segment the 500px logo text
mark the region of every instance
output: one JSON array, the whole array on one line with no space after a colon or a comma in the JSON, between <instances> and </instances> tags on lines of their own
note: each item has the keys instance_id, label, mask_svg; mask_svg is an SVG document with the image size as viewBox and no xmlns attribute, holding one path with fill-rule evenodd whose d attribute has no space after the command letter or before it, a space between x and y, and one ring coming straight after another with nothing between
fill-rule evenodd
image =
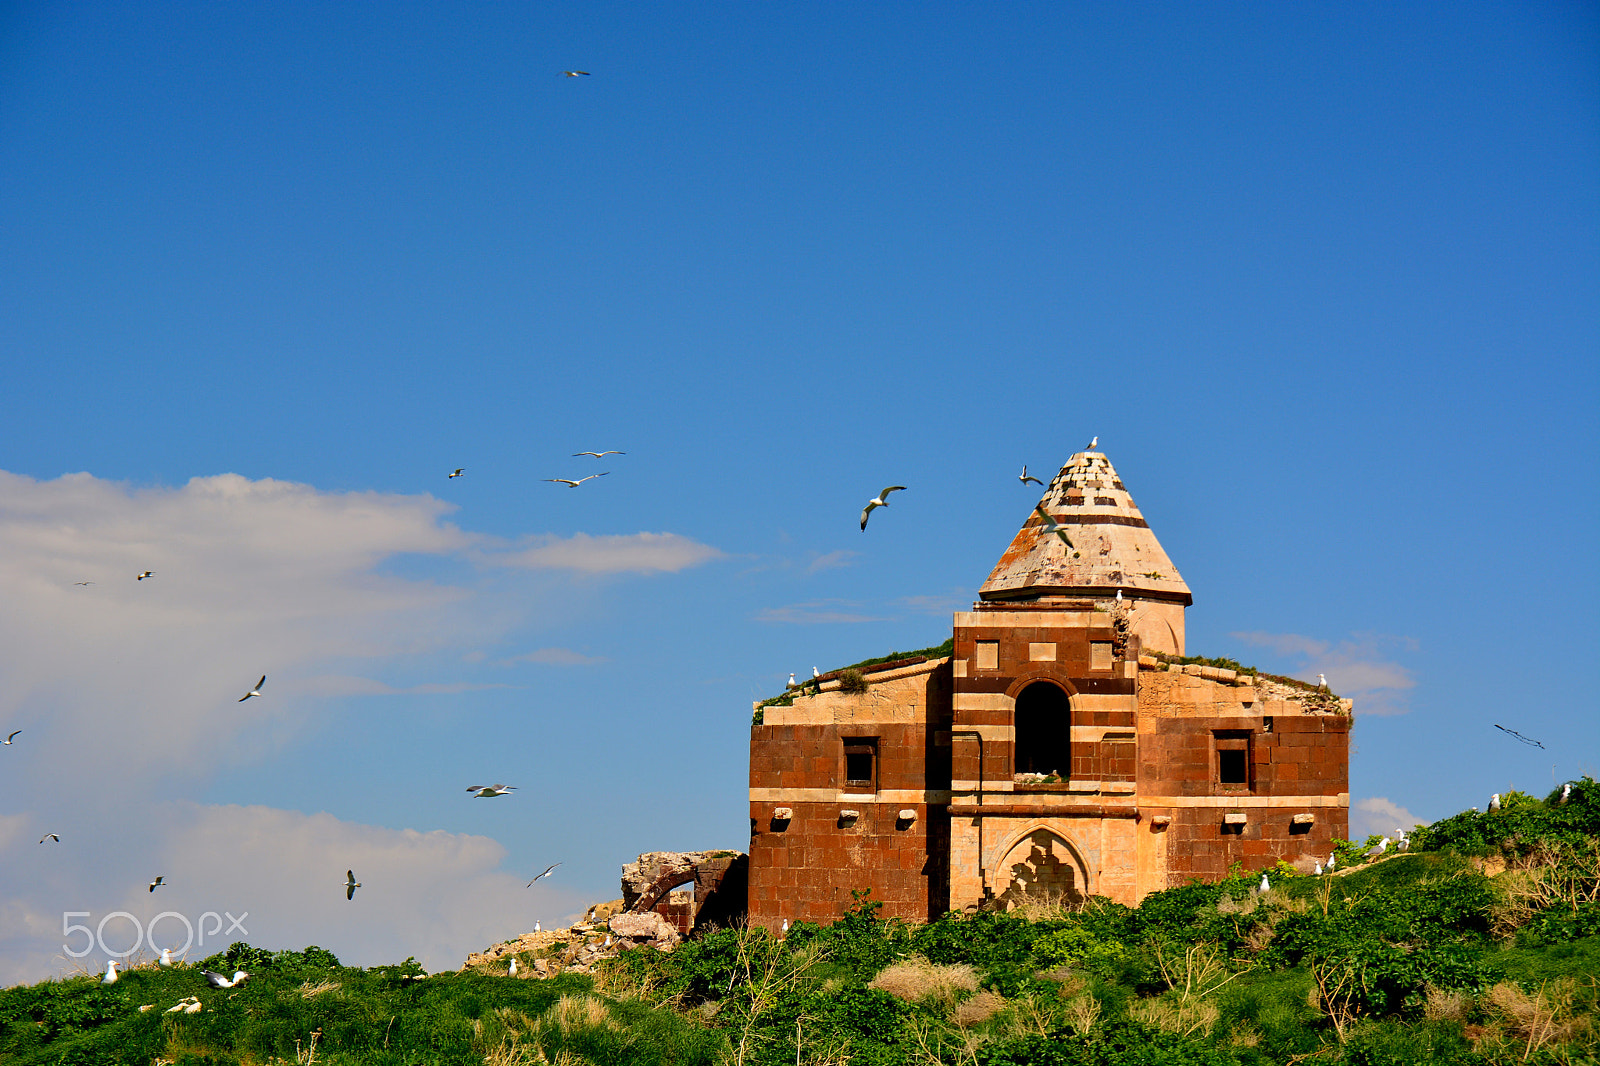
<instances>
[{"instance_id":1,"label":"500px logo text","mask_svg":"<svg viewBox=\"0 0 1600 1066\"><path fill-rule=\"evenodd\" d=\"M86 936L86 942L80 951L65 942L62 949L73 958L85 957L98 946L101 953L116 958L124 958L134 953L147 940L152 951L158 951L155 934L158 923L165 919L172 919L181 923L187 933L182 948L174 947L170 950L182 956L196 940L196 928L187 917L177 912L167 911L157 914L146 927L131 913L119 910L106 914L93 929L86 925L72 923L70 919L91 917L91 912L63 912L63 935L69 938L80 931ZM223 915L227 917L229 924L223 936L230 936L237 929L244 939L250 935L242 923L249 913L245 911L237 918L225 910L221 916L211 910L200 915L198 926L198 945L203 946L207 935L214 937L223 930ZM130 923L135 934L131 946L118 951L108 947L104 939L107 924L115 919L124 919ZM205 929L208 919L216 922L211 930Z\"/></svg>"}]
</instances>

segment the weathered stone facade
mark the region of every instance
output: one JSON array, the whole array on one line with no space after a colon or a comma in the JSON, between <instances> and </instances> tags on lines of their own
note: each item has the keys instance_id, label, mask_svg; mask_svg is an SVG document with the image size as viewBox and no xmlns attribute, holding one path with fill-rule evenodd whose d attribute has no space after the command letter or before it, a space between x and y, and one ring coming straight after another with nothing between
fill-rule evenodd
<instances>
[{"instance_id":1,"label":"weathered stone facade","mask_svg":"<svg viewBox=\"0 0 1600 1066\"><path fill-rule=\"evenodd\" d=\"M1235 861L1254 869L1320 852L1348 833L1348 706L1328 694L1210 667L1168 665L1165 658L1182 656L1189 591L1103 454L1073 455L1039 502L1055 526L1032 514L985 583L973 610L954 615L952 657L870 667L866 693L846 693L835 679L807 689L788 706L768 706L751 734L749 918L772 928L787 920L828 921L850 906L855 890L869 889L888 915L923 921L946 911L1033 897L1105 896L1126 903L1193 877L1218 877Z\"/></svg>"}]
</instances>

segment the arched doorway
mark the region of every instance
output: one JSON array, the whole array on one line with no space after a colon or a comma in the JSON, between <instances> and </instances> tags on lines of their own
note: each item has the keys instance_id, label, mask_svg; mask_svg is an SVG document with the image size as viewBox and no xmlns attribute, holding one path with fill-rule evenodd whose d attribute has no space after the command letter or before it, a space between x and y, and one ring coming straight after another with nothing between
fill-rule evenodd
<instances>
[{"instance_id":1,"label":"arched doorway","mask_svg":"<svg viewBox=\"0 0 1600 1066\"><path fill-rule=\"evenodd\" d=\"M1086 889L1086 877L1078 858L1066 841L1056 833L1041 827L1029 833L1014 844L996 870L996 885L999 901L1007 910L1029 900L1057 905L1081 903Z\"/></svg>"},{"instance_id":2,"label":"arched doorway","mask_svg":"<svg viewBox=\"0 0 1600 1066\"><path fill-rule=\"evenodd\" d=\"M1036 681L1023 689L1016 697L1014 715L1015 738L1014 753L1014 773L1056 774L1065 780L1071 776L1070 724L1070 704L1068 694L1058 686L1044 681Z\"/></svg>"}]
</instances>

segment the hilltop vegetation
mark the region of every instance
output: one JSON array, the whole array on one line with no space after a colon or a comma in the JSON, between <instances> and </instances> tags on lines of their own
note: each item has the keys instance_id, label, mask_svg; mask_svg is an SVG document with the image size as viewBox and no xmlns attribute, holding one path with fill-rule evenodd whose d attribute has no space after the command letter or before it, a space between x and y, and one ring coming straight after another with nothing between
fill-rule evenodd
<instances>
[{"instance_id":1,"label":"hilltop vegetation","mask_svg":"<svg viewBox=\"0 0 1600 1066\"><path fill-rule=\"evenodd\" d=\"M239 943L204 965L254 974L239 991L209 991L197 969L135 970L110 987L79 977L0 992L0 1063L27 1063L630 1064L813 1064L817 1066L1085 1066L1446 1063L1596 1063L1600 1037L1600 786L1585 778L1564 804L1513 793L1497 813L1466 812L1417 831L1412 852L1362 864L1360 846L1344 846L1339 875L1317 877L1279 868L1261 893L1258 872L1157 892L1134 909L1098 900L1074 911L1040 902L1018 912L951 915L921 927L882 919L864 894L845 918L826 928L799 923L782 939L751 928L718 930L665 954L644 948L626 952L594 978L517 979L481 971L415 979L415 964L367 969L343 967L326 951L265 953ZM191 993L204 1003L197 1014L162 1012Z\"/></svg>"}]
</instances>

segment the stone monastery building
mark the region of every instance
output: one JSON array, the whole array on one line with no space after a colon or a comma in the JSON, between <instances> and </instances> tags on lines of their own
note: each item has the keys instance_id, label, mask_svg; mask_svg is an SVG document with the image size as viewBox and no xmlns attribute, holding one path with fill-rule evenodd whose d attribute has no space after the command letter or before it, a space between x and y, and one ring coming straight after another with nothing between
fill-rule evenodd
<instances>
[{"instance_id":1,"label":"stone monastery building","mask_svg":"<svg viewBox=\"0 0 1600 1066\"><path fill-rule=\"evenodd\" d=\"M1060 527L1056 534L1033 512L982 584L978 603L953 617L953 655L865 667L866 692L846 692L833 674L783 705L761 707L751 732L748 920L774 929L786 920L830 921L852 905L852 890L869 889L885 915L925 921L945 912L1043 897L1105 896L1126 904L1194 877L1219 878L1235 860L1252 869L1329 852L1333 838L1347 837L1350 703L1299 683L1168 661L1185 656L1185 613L1191 593L1104 454L1090 450L1072 456L1047 488L1040 505Z\"/></svg>"}]
</instances>

